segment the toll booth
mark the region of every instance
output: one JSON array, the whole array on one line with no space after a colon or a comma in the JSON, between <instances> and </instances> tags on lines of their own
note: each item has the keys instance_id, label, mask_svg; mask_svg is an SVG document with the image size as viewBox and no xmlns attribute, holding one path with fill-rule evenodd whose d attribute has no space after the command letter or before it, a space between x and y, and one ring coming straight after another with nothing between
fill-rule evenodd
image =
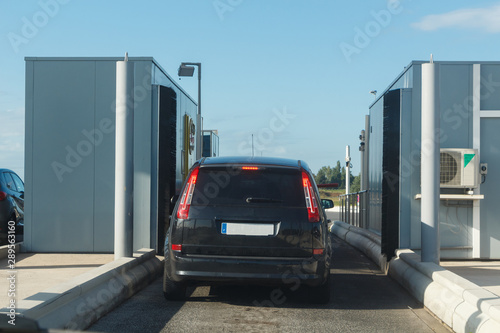
<instances>
[{"instance_id":1,"label":"toll booth","mask_svg":"<svg viewBox=\"0 0 500 333\"><path fill-rule=\"evenodd\" d=\"M25 221L24 250L32 252L95 252L112 253L114 248L114 205L116 62L124 59L119 57L91 58L50 58L26 57L25 158ZM180 188L190 166L195 162L196 142L194 138L196 131L197 104L167 73L152 57L130 57L129 61L134 63L134 214L133 249L154 248L161 250L171 208L170 199Z\"/></svg>"},{"instance_id":2,"label":"toll booth","mask_svg":"<svg viewBox=\"0 0 500 333\"><path fill-rule=\"evenodd\" d=\"M500 259L500 206L497 202L500 195L500 178L495 170L500 168L500 82L500 62L462 61L434 61L437 68L439 109L441 120L438 134L440 141L440 196L439 219L440 254L442 259ZM381 252L390 259L398 248L407 248L418 252L421 248L421 197L421 181L426 175L421 172L421 152L426 146L421 137L422 85L422 61L412 61L376 99L371 105L368 120L363 137L365 145L363 152L365 164L361 172L366 176L368 188L367 224L363 227L381 236Z\"/></svg>"},{"instance_id":3,"label":"toll booth","mask_svg":"<svg viewBox=\"0 0 500 333\"><path fill-rule=\"evenodd\" d=\"M219 140L218 131L216 130L203 130L203 145L202 156L205 157L215 157L219 156Z\"/></svg>"}]
</instances>

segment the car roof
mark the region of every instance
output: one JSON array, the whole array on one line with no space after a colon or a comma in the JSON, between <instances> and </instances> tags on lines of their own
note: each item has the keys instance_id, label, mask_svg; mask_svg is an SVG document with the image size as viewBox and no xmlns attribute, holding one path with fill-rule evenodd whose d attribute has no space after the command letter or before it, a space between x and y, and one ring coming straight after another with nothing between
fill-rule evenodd
<instances>
[{"instance_id":1,"label":"car roof","mask_svg":"<svg viewBox=\"0 0 500 333\"><path fill-rule=\"evenodd\" d=\"M207 165L234 164L249 164L270 165L277 166L294 167L298 168L302 166L304 169L309 170L308 164L301 160L272 157L252 156L231 156L227 157L210 157L200 160L200 166Z\"/></svg>"}]
</instances>

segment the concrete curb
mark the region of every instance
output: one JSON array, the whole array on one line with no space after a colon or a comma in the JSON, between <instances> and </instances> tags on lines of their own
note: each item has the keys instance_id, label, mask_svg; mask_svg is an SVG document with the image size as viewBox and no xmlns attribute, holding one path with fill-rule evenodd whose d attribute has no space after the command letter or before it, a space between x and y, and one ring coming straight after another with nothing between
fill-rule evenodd
<instances>
[{"instance_id":1,"label":"concrete curb","mask_svg":"<svg viewBox=\"0 0 500 333\"><path fill-rule=\"evenodd\" d=\"M433 263L421 262L420 256L409 250L399 250L395 258L391 260L389 267L389 275L405 287L415 297L456 332L500 332L500 297L457 275Z\"/></svg>"},{"instance_id":2,"label":"concrete curb","mask_svg":"<svg viewBox=\"0 0 500 333\"><path fill-rule=\"evenodd\" d=\"M18 302L16 311L19 315L37 320L39 325L44 328L77 329L82 330L86 328L151 282L163 272L163 263L155 255L155 251L150 249L142 249L134 253L134 258L122 258L96 268L57 286L52 287ZM8 313L10 309L2 308L0 313Z\"/></svg>"},{"instance_id":3,"label":"concrete curb","mask_svg":"<svg viewBox=\"0 0 500 333\"><path fill-rule=\"evenodd\" d=\"M500 332L500 297L457 275L433 263L422 263L419 255L410 250L397 250L397 256L390 261L389 266L385 262L385 257L380 255L380 238L366 230L355 227L336 220L331 227L331 232L362 251L382 268L388 267L388 274L404 287L418 300L446 324L456 332L463 333L469 332L494 333Z\"/></svg>"},{"instance_id":4,"label":"concrete curb","mask_svg":"<svg viewBox=\"0 0 500 333\"><path fill-rule=\"evenodd\" d=\"M340 238L359 249L381 268L387 274L387 261L385 256L381 254L381 241L379 236L369 231L348 224L340 221L334 221L331 227L330 231Z\"/></svg>"}]
</instances>

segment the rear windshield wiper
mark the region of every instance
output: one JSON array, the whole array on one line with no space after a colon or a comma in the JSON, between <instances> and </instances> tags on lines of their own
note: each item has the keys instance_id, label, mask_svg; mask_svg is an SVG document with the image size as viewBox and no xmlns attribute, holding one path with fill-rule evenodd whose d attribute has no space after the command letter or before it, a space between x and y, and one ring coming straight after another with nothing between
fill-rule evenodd
<instances>
[{"instance_id":1,"label":"rear windshield wiper","mask_svg":"<svg viewBox=\"0 0 500 333\"><path fill-rule=\"evenodd\" d=\"M248 197L246 200L247 203L279 203L284 201L276 199L268 198L258 198Z\"/></svg>"}]
</instances>

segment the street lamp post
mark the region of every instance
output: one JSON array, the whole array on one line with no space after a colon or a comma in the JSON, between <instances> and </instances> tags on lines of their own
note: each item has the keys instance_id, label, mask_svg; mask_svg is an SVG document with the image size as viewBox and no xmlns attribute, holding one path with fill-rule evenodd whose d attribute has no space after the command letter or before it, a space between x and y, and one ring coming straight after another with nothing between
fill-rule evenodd
<instances>
[{"instance_id":1,"label":"street lamp post","mask_svg":"<svg viewBox=\"0 0 500 333\"><path fill-rule=\"evenodd\" d=\"M350 172L351 164L350 147L348 144L346 147L346 155L345 159L346 163L346 185L346 194L350 194Z\"/></svg>"},{"instance_id":2,"label":"street lamp post","mask_svg":"<svg viewBox=\"0 0 500 333\"><path fill-rule=\"evenodd\" d=\"M188 76L192 77L194 73L194 66L198 66L198 110L196 124L196 159L200 159L202 155L202 143L203 141L201 137L202 133L201 126L201 63L182 62L178 70L178 76Z\"/></svg>"}]
</instances>

